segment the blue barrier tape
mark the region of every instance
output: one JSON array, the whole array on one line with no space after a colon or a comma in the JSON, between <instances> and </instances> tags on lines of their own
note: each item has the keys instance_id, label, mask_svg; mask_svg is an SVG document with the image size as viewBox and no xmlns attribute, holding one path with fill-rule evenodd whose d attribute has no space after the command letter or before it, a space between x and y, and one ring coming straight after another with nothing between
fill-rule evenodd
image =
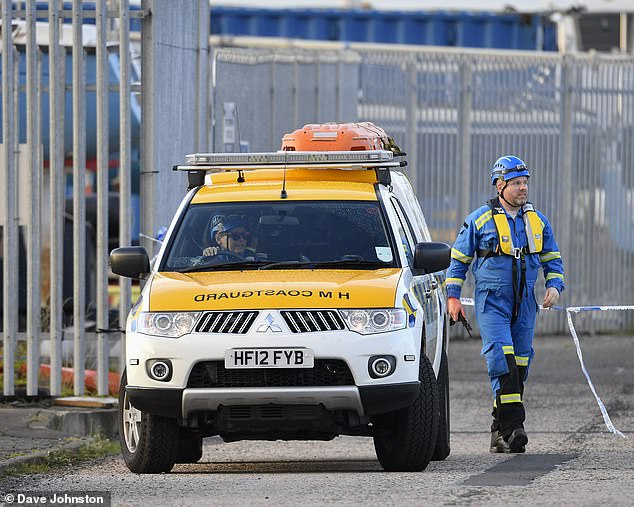
<instances>
[{"instance_id":1,"label":"blue barrier tape","mask_svg":"<svg viewBox=\"0 0 634 507\"><path fill-rule=\"evenodd\" d=\"M592 306L570 307L554 306L549 308L545 308L540 305L540 310L565 311L568 325L570 331L574 342L581 367L602 414L606 427L610 432L623 438L628 438L621 432L615 428L603 403L597 393L585 366L580 344L572 319L572 313L577 313L587 311L611 311L634 310L634 305L600 306ZM468 306L474 306L474 300L471 298L461 298L461 304Z\"/></svg>"}]
</instances>

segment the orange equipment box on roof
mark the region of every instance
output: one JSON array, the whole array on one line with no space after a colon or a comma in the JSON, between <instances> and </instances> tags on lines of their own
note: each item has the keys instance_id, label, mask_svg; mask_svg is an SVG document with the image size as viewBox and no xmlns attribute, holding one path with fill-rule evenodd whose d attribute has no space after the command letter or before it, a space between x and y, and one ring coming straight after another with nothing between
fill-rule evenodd
<instances>
[{"instance_id":1,"label":"orange equipment box on roof","mask_svg":"<svg viewBox=\"0 0 634 507\"><path fill-rule=\"evenodd\" d=\"M395 146L393 141L387 134L383 128L377 126L370 122L359 122L357 123L338 123L308 124L303 127L285 135L282 140L282 151L337 151L394 150Z\"/></svg>"}]
</instances>

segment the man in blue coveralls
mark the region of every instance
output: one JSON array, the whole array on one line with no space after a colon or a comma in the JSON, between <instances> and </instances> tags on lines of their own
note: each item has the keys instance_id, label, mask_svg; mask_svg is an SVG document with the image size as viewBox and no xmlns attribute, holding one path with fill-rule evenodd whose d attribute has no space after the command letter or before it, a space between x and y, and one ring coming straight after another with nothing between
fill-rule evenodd
<instances>
[{"instance_id":1,"label":"man in blue coveralls","mask_svg":"<svg viewBox=\"0 0 634 507\"><path fill-rule=\"evenodd\" d=\"M542 306L547 309L555 304L564 288L563 263L549 221L527 201L529 170L522 160L515 156L503 156L496 161L491 172L491 181L497 190L497 197L471 213L466 219L452 248L452 260L447 275L448 312L455 321L466 316L460 300L461 290L470 265L475 279L475 312L483 343L482 354L485 358L494 396L491 444L491 452L523 453L528 440L524 427L525 412L522 400L524 385L534 353L532 343L538 306L533 291L540 266L544 271L546 291Z\"/></svg>"}]
</instances>

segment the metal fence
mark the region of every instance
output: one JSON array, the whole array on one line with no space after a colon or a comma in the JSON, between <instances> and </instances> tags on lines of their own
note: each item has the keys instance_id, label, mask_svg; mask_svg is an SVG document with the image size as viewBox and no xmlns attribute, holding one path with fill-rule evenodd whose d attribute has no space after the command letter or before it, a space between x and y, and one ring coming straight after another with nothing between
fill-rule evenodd
<instances>
[{"instance_id":1,"label":"metal fence","mask_svg":"<svg viewBox=\"0 0 634 507\"><path fill-rule=\"evenodd\" d=\"M82 395L89 348L93 348L99 395L108 393L108 370L115 366L111 345L121 334L112 328L108 298L108 170L113 151L118 153L120 245L130 245L130 144L139 107L134 94L135 66L130 63L129 18L143 17L153 52L145 46L143 93L145 162L141 175L141 191L145 196L143 234L153 236L165 216L179 196L169 178L180 178L169 169L191 150L278 150L282 134L310 122L370 120L385 127L409 155L409 172L435 239L451 242L466 214L492 195L488 170L497 156L513 152L526 160L532 170L531 199L551 220L564 258L568 288L561 302L566 305L632 304L634 275L634 64L632 57L600 55L556 55L522 52L441 50L417 47L307 43L302 47L224 48L213 38L208 52L204 25L185 30L171 26L170 0L154 0L152 14L129 10L127 1L97 1L93 10L75 0L69 10L56 0L49 1L47 37L39 40L32 2L0 1L2 24L1 54L2 140L0 172L2 264L2 321L3 393L10 396L15 392L16 359L25 356L28 396L37 394L41 361L49 364L51 395L62 394L62 366L74 366L73 393ZM87 136L95 133L97 223L93 232L87 227L85 202ZM579 329L588 332L631 330L634 316L627 312L578 315ZM541 332L565 332L564 316L550 312L537 321ZM119 314L125 316L130 306L130 283L121 279ZM183 81L182 73L162 74L188 57L189 79ZM188 3L194 13L207 8L203 0ZM95 263L95 280L87 279L87 263ZM64 234L72 231L72 249L64 248ZM65 207L64 196L71 191L72 211ZM70 281L72 295L66 301L63 286ZM61 17L72 17L72 27L59 24ZM93 26L92 46L83 39ZM87 308L96 309L91 329ZM72 273L64 273L64 261L70 264ZM123 346L114 359L123 358ZM191 24L196 16L183 16Z\"/></svg>"},{"instance_id":2,"label":"metal fence","mask_svg":"<svg viewBox=\"0 0 634 507\"><path fill-rule=\"evenodd\" d=\"M131 67L129 35L130 17L143 15L129 11L128 0L111 1L99 0L87 5L79 0L70 3L50 0L47 12L33 1L17 2L2 0L2 88L2 142L0 174L2 245L3 394L9 396L15 393L16 364L26 363L26 395L38 395L38 376L50 375L50 395L61 395L64 366L74 366L72 392L83 395L88 347L96 370L98 394L107 394L111 349L108 295L108 173L111 154L117 151L120 200L119 244L130 245ZM91 182L96 188L97 228L91 232L86 222L87 150L87 132L92 132L96 170ZM120 312L125 316L130 306L130 281L121 279L119 290ZM112 146L108 114L119 114L117 147ZM86 263L95 263L95 280L92 286L86 276ZM92 332L87 331L87 309L94 306ZM64 247L64 237L72 233L72 248ZM72 194L72 209L66 208L65 197ZM35 21L47 14L48 23L41 25ZM64 264L70 258L71 272L64 273ZM71 287L69 298L64 295L64 284ZM62 23L63 18L72 18L72 24ZM73 126L64 125L70 116ZM86 286L95 288L87 295Z\"/></svg>"},{"instance_id":3,"label":"metal fence","mask_svg":"<svg viewBox=\"0 0 634 507\"><path fill-rule=\"evenodd\" d=\"M560 302L566 306L632 304L634 297L634 62L633 57L592 54L559 55L523 52L444 50L425 48L351 44L339 53L339 65L348 66L344 79L331 77L322 82L313 78L326 51L336 61L336 46L256 49L242 49L216 47L212 109L217 117L214 126L215 149L224 150L221 112L232 102L239 111L239 138L248 140L250 151L277 150L282 134L308 122L370 120L386 128L408 154L410 174L435 239L452 243L465 216L493 195L489 177L492 162L503 154L518 154L531 168L530 198L551 220L564 259L567 287ZM587 332L616 332L632 328L634 317L630 312L593 312L577 316L579 328ZM539 332L566 332L565 317L550 311L538 319ZM279 54L285 54L285 73L280 76ZM341 102L344 93L346 109L336 110L331 105ZM539 301L544 291L542 283L535 292ZM307 67L299 72L297 61L301 59ZM279 89L276 79L283 79L285 88ZM465 285L464 295L469 295L472 287ZM305 92L307 100L297 100Z\"/></svg>"}]
</instances>

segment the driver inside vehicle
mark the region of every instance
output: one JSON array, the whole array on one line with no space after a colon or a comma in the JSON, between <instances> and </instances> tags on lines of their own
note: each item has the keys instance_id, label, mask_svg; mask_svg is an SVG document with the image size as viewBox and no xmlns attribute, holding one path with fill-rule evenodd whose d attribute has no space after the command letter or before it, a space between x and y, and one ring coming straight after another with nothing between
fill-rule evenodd
<instances>
[{"instance_id":1,"label":"driver inside vehicle","mask_svg":"<svg viewBox=\"0 0 634 507\"><path fill-rule=\"evenodd\" d=\"M248 222L240 216L232 215L225 217L221 217L219 221L212 226L210 232L211 246L206 247L201 254L207 256L215 256L221 254L230 254L244 259L253 256L253 250L250 246L251 240L251 233L249 229Z\"/></svg>"}]
</instances>

